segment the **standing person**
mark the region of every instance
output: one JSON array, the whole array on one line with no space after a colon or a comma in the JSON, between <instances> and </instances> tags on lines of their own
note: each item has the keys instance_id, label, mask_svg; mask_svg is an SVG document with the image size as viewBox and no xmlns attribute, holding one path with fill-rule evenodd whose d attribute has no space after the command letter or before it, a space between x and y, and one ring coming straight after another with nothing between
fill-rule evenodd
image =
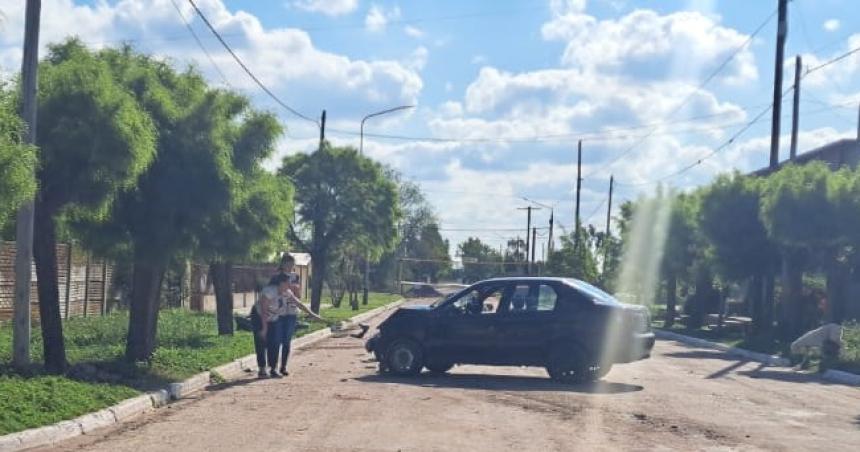
<instances>
[{"instance_id":1,"label":"standing person","mask_svg":"<svg viewBox=\"0 0 860 452\"><path fill-rule=\"evenodd\" d=\"M282 282L286 280L285 276L276 274L262 290L259 298L253 309L252 318L252 326L254 322L253 313L259 317L259 330L257 334L259 342L255 340L255 348L257 352L258 377L266 377L266 367L267 361L270 369L269 375L274 378L280 377L276 370L278 354L282 340L282 334L280 318L285 312L286 307L282 295ZM265 348L265 358L261 355Z\"/></svg>"},{"instance_id":2,"label":"standing person","mask_svg":"<svg viewBox=\"0 0 860 452\"><path fill-rule=\"evenodd\" d=\"M281 357L280 374L284 376L288 375L287 366L287 362L289 357L292 339L296 329L298 312L299 310L303 311L312 318L324 323L329 323L324 319L311 311L292 291L297 285L291 283L291 278L288 273L276 275L272 278L272 282L276 282L279 286L281 298L283 302L283 307L279 314L279 326ZM270 363L274 373L274 366L277 362L278 353L276 348L274 354L269 353Z\"/></svg>"},{"instance_id":3,"label":"standing person","mask_svg":"<svg viewBox=\"0 0 860 452\"><path fill-rule=\"evenodd\" d=\"M263 321L257 307L260 303L260 299L252 308L250 318L253 335L256 358L258 369L258 377L262 378L266 377L267 351L267 347L265 335L262 333L263 327Z\"/></svg>"}]
</instances>

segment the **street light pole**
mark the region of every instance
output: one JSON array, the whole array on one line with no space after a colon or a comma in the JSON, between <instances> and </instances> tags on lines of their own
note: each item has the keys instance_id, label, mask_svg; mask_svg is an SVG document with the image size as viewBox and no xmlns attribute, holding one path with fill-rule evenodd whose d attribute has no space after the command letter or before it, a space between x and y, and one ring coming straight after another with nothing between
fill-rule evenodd
<instances>
[{"instance_id":1,"label":"street light pole","mask_svg":"<svg viewBox=\"0 0 860 452\"><path fill-rule=\"evenodd\" d=\"M362 118L360 126L360 139L359 154L363 156L363 146L364 126L366 121L371 118L415 107L411 105L403 105L373 113L367 115ZM370 269L369 264L370 256L369 251L365 253L364 270L362 304L367 305L369 298L369 273Z\"/></svg>"},{"instance_id":2,"label":"street light pole","mask_svg":"<svg viewBox=\"0 0 860 452\"><path fill-rule=\"evenodd\" d=\"M363 143L364 125L367 119L407 109L414 108L414 106L410 105L404 105L372 113L367 115L362 118L360 128L360 141L359 154L363 156Z\"/></svg>"}]
</instances>

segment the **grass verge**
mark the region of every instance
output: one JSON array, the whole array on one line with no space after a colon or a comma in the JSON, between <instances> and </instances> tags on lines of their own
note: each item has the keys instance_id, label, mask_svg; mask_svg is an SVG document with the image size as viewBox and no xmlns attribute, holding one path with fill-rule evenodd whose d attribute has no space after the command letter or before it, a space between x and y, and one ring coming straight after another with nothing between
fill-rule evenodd
<instances>
[{"instance_id":1,"label":"grass verge","mask_svg":"<svg viewBox=\"0 0 860 452\"><path fill-rule=\"evenodd\" d=\"M122 361L129 316L124 311L103 317L75 318L64 322L64 333L71 370L66 376L42 376L37 368L29 376L16 373L10 368L12 326L0 323L0 435L50 424L101 409L147 390L164 387L168 382L183 380L195 374L253 353L253 338L249 332L238 331L232 336L217 336L215 315L182 310L164 310L159 314L157 348L149 365L130 365ZM401 299L399 295L371 293L368 305L361 305L356 312L347 305L323 308L321 313L324 318L339 321ZM32 336L33 362L42 361L42 343L39 328L34 328ZM299 330L297 337L324 328L323 323L311 322L307 328Z\"/></svg>"}]
</instances>

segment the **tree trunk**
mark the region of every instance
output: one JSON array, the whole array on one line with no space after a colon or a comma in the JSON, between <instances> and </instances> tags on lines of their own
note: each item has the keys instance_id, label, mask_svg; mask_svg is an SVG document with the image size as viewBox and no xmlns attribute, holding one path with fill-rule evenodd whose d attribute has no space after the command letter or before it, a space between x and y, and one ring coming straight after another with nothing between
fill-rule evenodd
<instances>
[{"instance_id":1,"label":"tree trunk","mask_svg":"<svg viewBox=\"0 0 860 452\"><path fill-rule=\"evenodd\" d=\"M60 312L59 292L57 279L56 242L56 237L53 217L54 209L38 201L35 206L34 229L33 256L36 267L41 331L43 342L45 371L52 374L60 374L64 372L67 366L62 323Z\"/></svg>"},{"instance_id":2,"label":"tree trunk","mask_svg":"<svg viewBox=\"0 0 860 452\"><path fill-rule=\"evenodd\" d=\"M846 266L833 259L826 265L826 289L827 295L825 313L825 321L829 323L841 323L844 319L844 311L845 287L847 275L847 270Z\"/></svg>"},{"instance_id":3,"label":"tree trunk","mask_svg":"<svg viewBox=\"0 0 860 452\"><path fill-rule=\"evenodd\" d=\"M231 284L232 280L232 264L228 262L215 262L210 264L210 275L212 279L216 300L216 311L218 335L232 335L234 332L233 309L233 297Z\"/></svg>"},{"instance_id":4,"label":"tree trunk","mask_svg":"<svg viewBox=\"0 0 860 452\"><path fill-rule=\"evenodd\" d=\"M749 313L752 320L753 331L757 333L764 330L764 315L763 311L764 303L763 291L764 283L764 278L760 275L754 275L751 279L747 288Z\"/></svg>"},{"instance_id":5,"label":"tree trunk","mask_svg":"<svg viewBox=\"0 0 860 452\"><path fill-rule=\"evenodd\" d=\"M666 291L666 308L664 324L664 328L670 328L673 326L676 315L677 293L677 279L675 274L668 275Z\"/></svg>"},{"instance_id":6,"label":"tree trunk","mask_svg":"<svg viewBox=\"0 0 860 452\"><path fill-rule=\"evenodd\" d=\"M132 281L132 293L126 351L125 357L127 361L133 362L149 360L155 347L160 292L166 265L148 262L137 258L134 265Z\"/></svg>"},{"instance_id":7,"label":"tree trunk","mask_svg":"<svg viewBox=\"0 0 860 452\"><path fill-rule=\"evenodd\" d=\"M326 272L326 263L322 253L316 253L312 255L312 260L311 264L312 268L311 283L311 305L310 307L313 312L319 314L323 289L323 284Z\"/></svg>"},{"instance_id":8,"label":"tree trunk","mask_svg":"<svg viewBox=\"0 0 860 452\"><path fill-rule=\"evenodd\" d=\"M788 251L784 256L783 261L783 293L780 314L780 332L783 339L792 340L802 334L803 312L802 306L803 272L802 258L804 257L797 252Z\"/></svg>"},{"instance_id":9,"label":"tree trunk","mask_svg":"<svg viewBox=\"0 0 860 452\"><path fill-rule=\"evenodd\" d=\"M773 317L775 294L775 276L772 271L770 273L764 276L763 286L762 323L762 333L769 333L773 328Z\"/></svg>"}]
</instances>

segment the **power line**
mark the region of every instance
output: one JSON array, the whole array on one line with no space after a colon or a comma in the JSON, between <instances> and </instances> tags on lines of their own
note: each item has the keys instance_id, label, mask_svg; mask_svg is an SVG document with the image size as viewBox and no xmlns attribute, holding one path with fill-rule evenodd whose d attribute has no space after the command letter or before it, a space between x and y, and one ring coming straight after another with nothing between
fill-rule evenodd
<instances>
[{"instance_id":1,"label":"power line","mask_svg":"<svg viewBox=\"0 0 860 452\"><path fill-rule=\"evenodd\" d=\"M219 33L209 21L193 0L188 0L198 15L217 39L252 80L271 98L277 103L292 114L300 118L313 123L317 125L317 127L321 127L317 120L304 115L291 107L279 98L257 78L255 74L250 70L233 50L226 42Z\"/></svg>"},{"instance_id":2,"label":"power line","mask_svg":"<svg viewBox=\"0 0 860 452\"><path fill-rule=\"evenodd\" d=\"M364 137L369 138L386 139L404 141L436 143L531 143L567 141L576 141L584 138L593 141L598 139L611 140L642 137L634 135L613 135L617 133L665 125L672 125L698 121L697 120L731 115L736 112L731 111L694 116L673 121L663 121L629 126L598 129L587 131L578 131L561 134L556 134L510 137L486 137L464 138L418 136L369 133L365 132ZM703 129L699 126L692 127L683 131L708 130L713 130L735 126L740 123L729 123L707 129ZM328 131L344 135L357 136L359 132L348 130L328 128ZM740 107L740 111L746 111L763 106L759 105ZM668 131L659 134L652 132L651 135L677 134L677 131Z\"/></svg>"},{"instance_id":3,"label":"power line","mask_svg":"<svg viewBox=\"0 0 860 452\"><path fill-rule=\"evenodd\" d=\"M170 0L181 19L183 23L190 33L199 47L203 52L219 75L225 85L231 88L233 88L227 78L206 48L205 47L197 34L191 25L187 20L175 0Z\"/></svg>"},{"instance_id":4,"label":"power line","mask_svg":"<svg viewBox=\"0 0 860 452\"><path fill-rule=\"evenodd\" d=\"M773 18L778 13L775 9L754 31L743 43L739 46L713 71L670 112L667 116L672 117L691 101L693 97L721 72L739 53L745 49ZM627 155L635 150L644 141L658 130L654 127L651 131L621 153L596 170L591 172L587 177L593 176L608 168Z\"/></svg>"},{"instance_id":5,"label":"power line","mask_svg":"<svg viewBox=\"0 0 860 452\"><path fill-rule=\"evenodd\" d=\"M804 77L812 73L822 69L836 63L849 57L854 54L860 52L860 45L842 54L814 67L807 69L804 74Z\"/></svg>"}]
</instances>

